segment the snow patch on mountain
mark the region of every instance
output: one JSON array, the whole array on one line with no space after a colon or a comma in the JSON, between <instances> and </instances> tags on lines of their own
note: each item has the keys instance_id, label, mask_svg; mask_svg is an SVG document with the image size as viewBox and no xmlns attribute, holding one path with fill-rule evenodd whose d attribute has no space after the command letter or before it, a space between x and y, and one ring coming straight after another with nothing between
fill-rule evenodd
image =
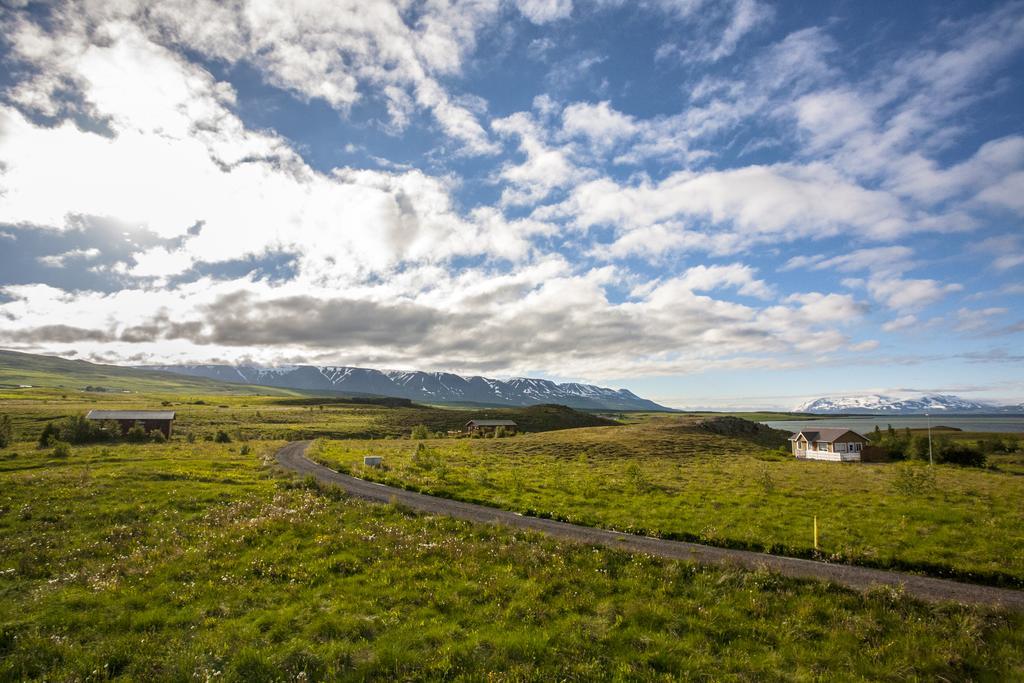
<instances>
[{"instance_id":1,"label":"snow patch on mountain","mask_svg":"<svg viewBox=\"0 0 1024 683\"><path fill-rule=\"evenodd\" d=\"M477 376L465 377L451 373L396 370L382 370L343 366L307 366L299 365L271 367L216 365L157 366L153 369L232 382L317 391L327 391L357 395L390 396L442 403L474 403L519 406L554 403L582 409L611 410L667 410L666 408L623 389L614 389L579 383L558 383L540 378L517 377L505 381Z\"/></svg>"},{"instance_id":2,"label":"snow patch on mountain","mask_svg":"<svg viewBox=\"0 0 1024 683\"><path fill-rule=\"evenodd\" d=\"M795 407L794 412L826 414L837 413L883 413L887 414L958 413L993 413L1019 409L1018 406L999 406L968 400L957 396L944 394L924 395L913 398L904 398L875 394L819 398L805 402Z\"/></svg>"}]
</instances>

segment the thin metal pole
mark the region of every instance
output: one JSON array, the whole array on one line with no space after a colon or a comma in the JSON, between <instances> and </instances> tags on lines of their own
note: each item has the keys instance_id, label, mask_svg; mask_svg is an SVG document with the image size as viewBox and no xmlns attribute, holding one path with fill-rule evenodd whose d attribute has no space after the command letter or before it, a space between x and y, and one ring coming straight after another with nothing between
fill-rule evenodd
<instances>
[{"instance_id":1,"label":"thin metal pole","mask_svg":"<svg viewBox=\"0 0 1024 683\"><path fill-rule=\"evenodd\" d=\"M929 464L933 466L932 436L930 421L930 414L926 413L928 428L929 457Z\"/></svg>"}]
</instances>

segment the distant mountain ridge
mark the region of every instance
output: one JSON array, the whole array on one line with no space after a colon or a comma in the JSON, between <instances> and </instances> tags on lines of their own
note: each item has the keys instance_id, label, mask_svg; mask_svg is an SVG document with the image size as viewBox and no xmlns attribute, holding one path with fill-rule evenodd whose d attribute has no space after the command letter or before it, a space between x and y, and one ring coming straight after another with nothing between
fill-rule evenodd
<instances>
[{"instance_id":1,"label":"distant mountain ridge","mask_svg":"<svg viewBox=\"0 0 1024 683\"><path fill-rule=\"evenodd\" d=\"M473 403L493 405L523 406L553 403L580 409L609 410L670 410L654 402L640 397L625 389L618 390L580 383L556 383L549 380L530 378L515 378L505 381L476 376L464 377L453 373L387 370L342 366L322 366L300 365L277 367L213 365L196 365L147 366L148 369L237 383L283 388L368 395L401 397L423 402L448 403Z\"/></svg>"},{"instance_id":2,"label":"distant mountain ridge","mask_svg":"<svg viewBox=\"0 0 1024 683\"><path fill-rule=\"evenodd\" d=\"M876 414L918 414L931 413L952 414L989 413L987 414L1013 413L1024 414L1024 404L1018 405L1001 406L972 401L954 395L937 394L921 396L916 398L899 398L881 395L863 395L819 398L800 404L794 408L794 412L825 414L867 413Z\"/></svg>"}]
</instances>

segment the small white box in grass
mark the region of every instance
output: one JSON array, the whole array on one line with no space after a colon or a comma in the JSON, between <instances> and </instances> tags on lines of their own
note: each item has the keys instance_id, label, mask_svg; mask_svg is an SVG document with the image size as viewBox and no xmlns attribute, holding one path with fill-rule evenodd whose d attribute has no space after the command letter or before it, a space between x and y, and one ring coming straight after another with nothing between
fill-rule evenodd
<instances>
[{"instance_id":1,"label":"small white box in grass","mask_svg":"<svg viewBox=\"0 0 1024 683\"><path fill-rule=\"evenodd\" d=\"M381 467L382 463L382 456L364 456L363 461L364 466L372 467L377 468Z\"/></svg>"}]
</instances>

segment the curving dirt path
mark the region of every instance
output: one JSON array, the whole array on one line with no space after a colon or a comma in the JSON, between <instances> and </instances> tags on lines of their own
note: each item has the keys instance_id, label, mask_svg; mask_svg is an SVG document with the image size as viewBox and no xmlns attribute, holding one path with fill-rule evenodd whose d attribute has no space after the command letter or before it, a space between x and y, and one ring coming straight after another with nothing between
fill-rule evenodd
<instances>
[{"instance_id":1,"label":"curving dirt path","mask_svg":"<svg viewBox=\"0 0 1024 683\"><path fill-rule=\"evenodd\" d=\"M817 561L647 537L544 519L524 516L514 512L417 493L344 475L312 461L304 456L309 442L291 442L276 453L276 460L281 467L301 475L311 475L323 483L339 486L353 496L381 503L394 502L421 512L444 515L472 522L498 524L538 531L559 539L696 563L739 566L749 569L765 568L786 576L826 580L858 591L879 585L902 586L905 593L916 598L933 602L951 601L966 604L1024 610L1024 591L962 583L949 580L840 564L831 564Z\"/></svg>"}]
</instances>

